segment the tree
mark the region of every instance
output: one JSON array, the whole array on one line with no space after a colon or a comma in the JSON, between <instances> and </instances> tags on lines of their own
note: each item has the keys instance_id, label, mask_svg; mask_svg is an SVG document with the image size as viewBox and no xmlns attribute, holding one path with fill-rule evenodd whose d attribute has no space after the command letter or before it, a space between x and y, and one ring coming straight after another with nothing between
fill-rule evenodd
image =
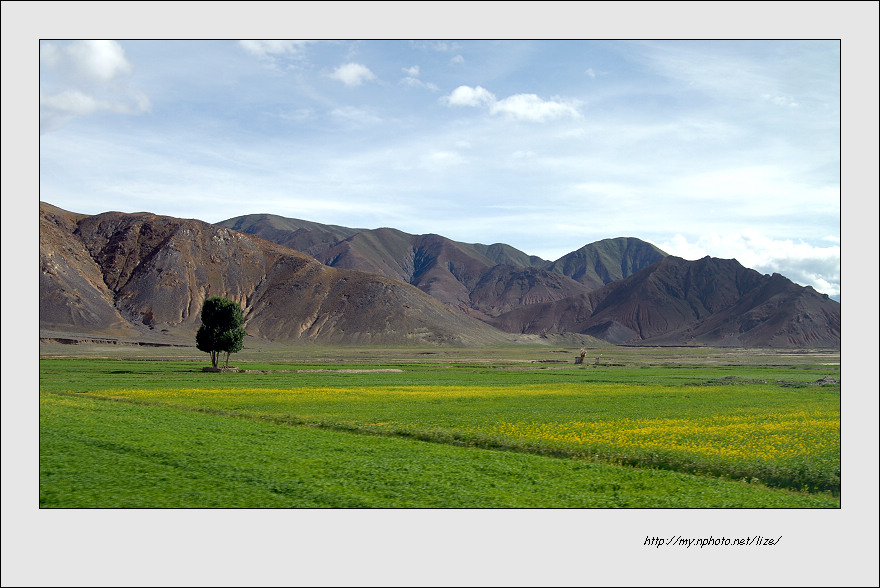
<instances>
[{"instance_id":1,"label":"tree","mask_svg":"<svg viewBox=\"0 0 880 588\"><path fill-rule=\"evenodd\" d=\"M239 304L232 300L220 296L209 298L204 302L201 313L202 324L196 335L196 345L199 350L210 353L213 368L218 368L220 352L226 352L226 366L227 368L230 354L241 350L246 332L243 326L243 313Z\"/></svg>"}]
</instances>

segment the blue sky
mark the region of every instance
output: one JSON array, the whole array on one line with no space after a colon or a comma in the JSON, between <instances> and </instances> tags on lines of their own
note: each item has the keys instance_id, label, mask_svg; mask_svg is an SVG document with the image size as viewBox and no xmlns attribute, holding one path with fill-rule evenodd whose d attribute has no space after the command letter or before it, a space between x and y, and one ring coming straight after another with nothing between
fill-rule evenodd
<instances>
[{"instance_id":1,"label":"blue sky","mask_svg":"<svg viewBox=\"0 0 880 588\"><path fill-rule=\"evenodd\" d=\"M462 242L503 242L551 261L602 237L636 236L684 258L729 257L765 273L776 271L830 295L840 294L840 45L838 41L231 41L45 41L40 42L40 199L76 212L143 211L215 222L243 214L266 213L361 228L390 226L412 233L438 233Z\"/></svg>"}]
</instances>

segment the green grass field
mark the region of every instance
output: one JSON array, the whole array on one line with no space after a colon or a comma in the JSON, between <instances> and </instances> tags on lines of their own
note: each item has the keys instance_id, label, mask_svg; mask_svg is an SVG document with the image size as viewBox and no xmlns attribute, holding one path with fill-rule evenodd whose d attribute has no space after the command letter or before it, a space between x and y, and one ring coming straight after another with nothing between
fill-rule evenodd
<instances>
[{"instance_id":1,"label":"green grass field","mask_svg":"<svg viewBox=\"0 0 880 588\"><path fill-rule=\"evenodd\" d=\"M97 346L66 353L45 349L40 362L40 506L45 507L203 507L610 508L840 508L840 385L812 385L825 376L840 380L839 354L713 350L602 348L583 365L573 366L573 350L538 348L486 350L302 349L247 350L232 360L243 373L203 373L207 361L192 349L170 355L168 350L97 350Z\"/></svg>"}]
</instances>

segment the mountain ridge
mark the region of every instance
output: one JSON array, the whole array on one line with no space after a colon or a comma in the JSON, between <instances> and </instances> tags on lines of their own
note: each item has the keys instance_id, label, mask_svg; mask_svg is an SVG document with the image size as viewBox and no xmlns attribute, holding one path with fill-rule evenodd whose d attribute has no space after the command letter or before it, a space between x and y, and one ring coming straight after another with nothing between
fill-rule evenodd
<instances>
[{"instance_id":1,"label":"mountain ridge","mask_svg":"<svg viewBox=\"0 0 880 588\"><path fill-rule=\"evenodd\" d=\"M252 235L190 219L185 220L145 213L127 214L112 212L76 218L41 205L40 252L40 332L154 338L162 332L171 338L192 339L198 326L201 304L208 296L223 295L242 304L249 336L277 341L313 341L337 344L427 344L472 345L505 343L511 338L484 323L440 302L412 286L377 274L326 267L310 256Z\"/></svg>"},{"instance_id":2,"label":"mountain ridge","mask_svg":"<svg viewBox=\"0 0 880 588\"><path fill-rule=\"evenodd\" d=\"M572 332L589 335L615 344L749 346L840 347L840 308L838 303L808 287L798 286L780 274L766 275L742 266L738 261L706 257L692 262L673 256L669 256L627 278L613 282L592 292L502 314L488 322L507 332L536 333Z\"/></svg>"},{"instance_id":3,"label":"mountain ridge","mask_svg":"<svg viewBox=\"0 0 880 588\"><path fill-rule=\"evenodd\" d=\"M91 338L121 337L145 341L192 340L199 321L200 305L208 295L225 295L242 304L249 336L269 341L399 345L490 345L529 341L591 344L807 347L840 347L840 304L779 274L765 275L731 260L707 257L693 262L664 254L651 245L634 238L604 239L549 263L505 245L462 244L436 234L410 235L392 228L361 230L301 221L286 224L270 217L276 239L298 239L318 251L319 258L255 235L215 224L145 213L77 214L40 202L40 337ZM374 272L357 269L372 264Z\"/></svg>"},{"instance_id":4,"label":"mountain ridge","mask_svg":"<svg viewBox=\"0 0 880 588\"><path fill-rule=\"evenodd\" d=\"M518 305L550 301L598 288L613 280L623 278L667 254L649 243L633 238L607 239L587 245L553 262L529 255L507 244L497 243L490 245L462 243L436 234L415 235L391 228L346 230L352 234L327 247L313 248L307 252L326 265L378 273L410 283L441 301L483 318L495 316ZM296 231L279 231L279 226L302 227L309 222L270 215L250 215L221 221L218 225L255 234L282 244L291 242ZM326 234L330 226L322 224L321 229Z\"/></svg>"}]
</instances>

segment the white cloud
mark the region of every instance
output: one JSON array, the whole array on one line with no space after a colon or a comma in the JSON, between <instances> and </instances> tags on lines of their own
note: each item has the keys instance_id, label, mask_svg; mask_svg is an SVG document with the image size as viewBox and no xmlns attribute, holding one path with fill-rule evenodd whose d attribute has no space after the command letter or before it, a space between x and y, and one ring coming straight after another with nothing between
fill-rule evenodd
<instances>
[{"instance_id":1,"label":"white cloud","mask_svg":"<svg viewBox=\"0 0 880 588\"><path fill-rule=\"evenodd\" d=\"M266 57L276 55L299 55L309 41L303 40L240 40L239 45L247 52L258 57Z\"/></svg>"},{"instance_id":2,"label":"white cloud","mask_svg":"<svg viewBox=\"0 0 880 588\"><path fill-rule=\"evenodd\" d=\"M122 102L106 102L74 89L68 89L53 95L45 95L41 93L40 100L41 109L46 113L66 114L70 116L80 116L90 114L102 110L124 114L136 114L143 111L149 105L140 102L136 97L133 104Z\"/></svg>"},{"instance_id":3,"label":"white cloud","mask_svg":"<svg viewBox=\"0 0 880 588\"><path fill-rule=\"evenodd\" d=\"M361 84L365 81L369 81L377 78L366 66L356 63L350 63L337 67L329 77L340 81L349 86L357 86Z\"/></svg>"},{"instance_id":4,"label":"white cloud","mask_svg":"<svg viewBox=\"0 0 880 588\"><path fill-rule=\"evenodd\" d=\"M150 101L146 94L127 85L124 80L134 69L117 41L100 40L75 41L61 47L51 43L43 43L40 47L41 80L40 93L40 134L58 128L73 118L103 111L125 114L139 114L150 110Z\"/></svg>"},{"instance_id":5,"label":"white cloud","mask_svg":"<svg viewBox=\"0 0 880 588\"><path fill-rule=\"evenodd\" d=\"M65 90L56 94L47 96L41 90L40 95L41 118L45 112L67 113L71 116L79 116L92 113L101 108L100 104L96 99L77 90Z\"/></svg>"},{"instance_id":6,"label":"white cloud","mask_svg":"<svg viewBox=\"0 0 880 588\"><path fill-rule=\"evenodd\" d=\"M656 244L659 248L672 255L689 260L694 260L702 258L707 255L706 250L703 246L697 243L690 243L686 237L680 234L677 234L668 241Z\"/></svg>"},{"instance_id":7,"label":"white cloud","mask_svg":"<svg viewBox=\"0 0 880 588\"><path fill-rule=\"evenodd\" d=\"M86 40L82 41L74 41L62 47L49 42L40 45L40 65L47 70L54 70L70 82L77 82L81 84L98 82L103 83L109 82L122 75L131 73L132 66L125 56L124 50L118 42L110 40Z\"/></svg>"},{"instance_id":8,"label":"white cloud","mask_svg":"<svg viewBox=\"0 0 880 588\"><path fill-rule=\"evenodd\" d=\"M427 89L431 91L439 91L439 87L432 83L422 81L418 78L420 71L419 65L416 65L409 68L402 68L402 71L408 74L406 78L403 78L399 83L412 87Z\"/></svg>"},{"instance_id":9,"label":"white cloud","mask_svg":"<svg viewBox=\"0 0 880 588\"><path fill-rule=\"evenodd\" d=\"M107 82L120 75L130 73L132 68L125 56L123 49L117 42L108 40L93 40L91 41L75 41L66 47L66 51L75 66L83 77L103 82Z\"/></svg>"},{"instance_id":10,"label":"white cloud","mask_svg":"<svg viewBox=\"0 0 880 588\"><path fill-rule=\"evenodd\" d=\"M533 94L516 94L491 105L490 112L494 114L501 113L518 120L541 122L565 117L580 118L581 116L577 108L579 103L575 101L562 102L558 101L546 101Z\"/></svg>"},{"instance_id":11,"label":"white cloud","mask_svg":"<svg viewBox=\"0 0 880 588\"><path fill-rule=\"evenodd\" d=\"M479 106L483 104L493 104L496 100L495 96L487 90L479 86L475 88L467 86L458 86L449 96L444 99L445 103L451 106Z\"/></svg>"},{"instance_id":12,"label":"white cloud","mask_svg":"<svg viewBox=\"0 0 880 588\"><path fill-rule=\"evenodd\" d=\"M450 52L455 51L461 48L461 44L457 42L435 41L419 41L412 44L415 48L423 50L429 50L439 52Z\"/></svg>"},{"instance_id":13,"label":"white cloud","mask_svg":"<svg viewBox=\"0 0 880 588\"><path fill-rule=\"evenodd\" d=\"M300 40L240 40L237 45L249 54L255 57L270 71L281 73L284 68L293 68L295 63L304 59L306 45L316 41Z\"/></svg>"},{"instance_id":14,"label":"white cloud","mask_svg":"<svg viewBox=\"0 0 880 588\"><path fill-rule=\"evenodd\" d=\"M465 59L462 55L455 55L450 61L450 63L455 64L459 64L464 63Z\"/></svg>"},{"instance_id":15,"label":"white cloud","mask_svg":"<svg viewBox=\"0 0 880 588\"><path fill-rule=\"evenodd\" d=\"M439 91L439 87L432 83L423 81L413 77L408 77L403 79L402 79L400 83L407 86L426 89L433 92Z\"/></svg>"},{"instance_id":16,"label":"white cloud","mask_svg":"<svg viewBox=\"0 0 880 588\"><path fill-rule=\"evenodd\" d=\"M550 100L544 100L534 94L517 94L501 100L497 99L494 94L482 87L459 86L448 96L443 98L443 102L450 106L488 106L490 114L501 114L513 119L536 122L543 122L564 117L580 118L582 114L577 110L580 105L579 101L558 99Z\"/></svg>"},{"instance_id":17,"label":"white cloud","mask_svg":"<svg viewBox=\"0 0 880 588\"><path fill-rule=\"evenodd\" d=\"M766 274L779 273L799 284L811 286L818 291L833 296L840 295L840 246L836 245L825 247L812 245L802 241L796 242L789 239L772 239L755 230L747 230L725 234L711 233L698 236L694 243L680 233L664 243L657 243L658 247L673 255L693 260L709 255L713 257L736 260L744 266Z\"/></svg>"}]
</instances>

